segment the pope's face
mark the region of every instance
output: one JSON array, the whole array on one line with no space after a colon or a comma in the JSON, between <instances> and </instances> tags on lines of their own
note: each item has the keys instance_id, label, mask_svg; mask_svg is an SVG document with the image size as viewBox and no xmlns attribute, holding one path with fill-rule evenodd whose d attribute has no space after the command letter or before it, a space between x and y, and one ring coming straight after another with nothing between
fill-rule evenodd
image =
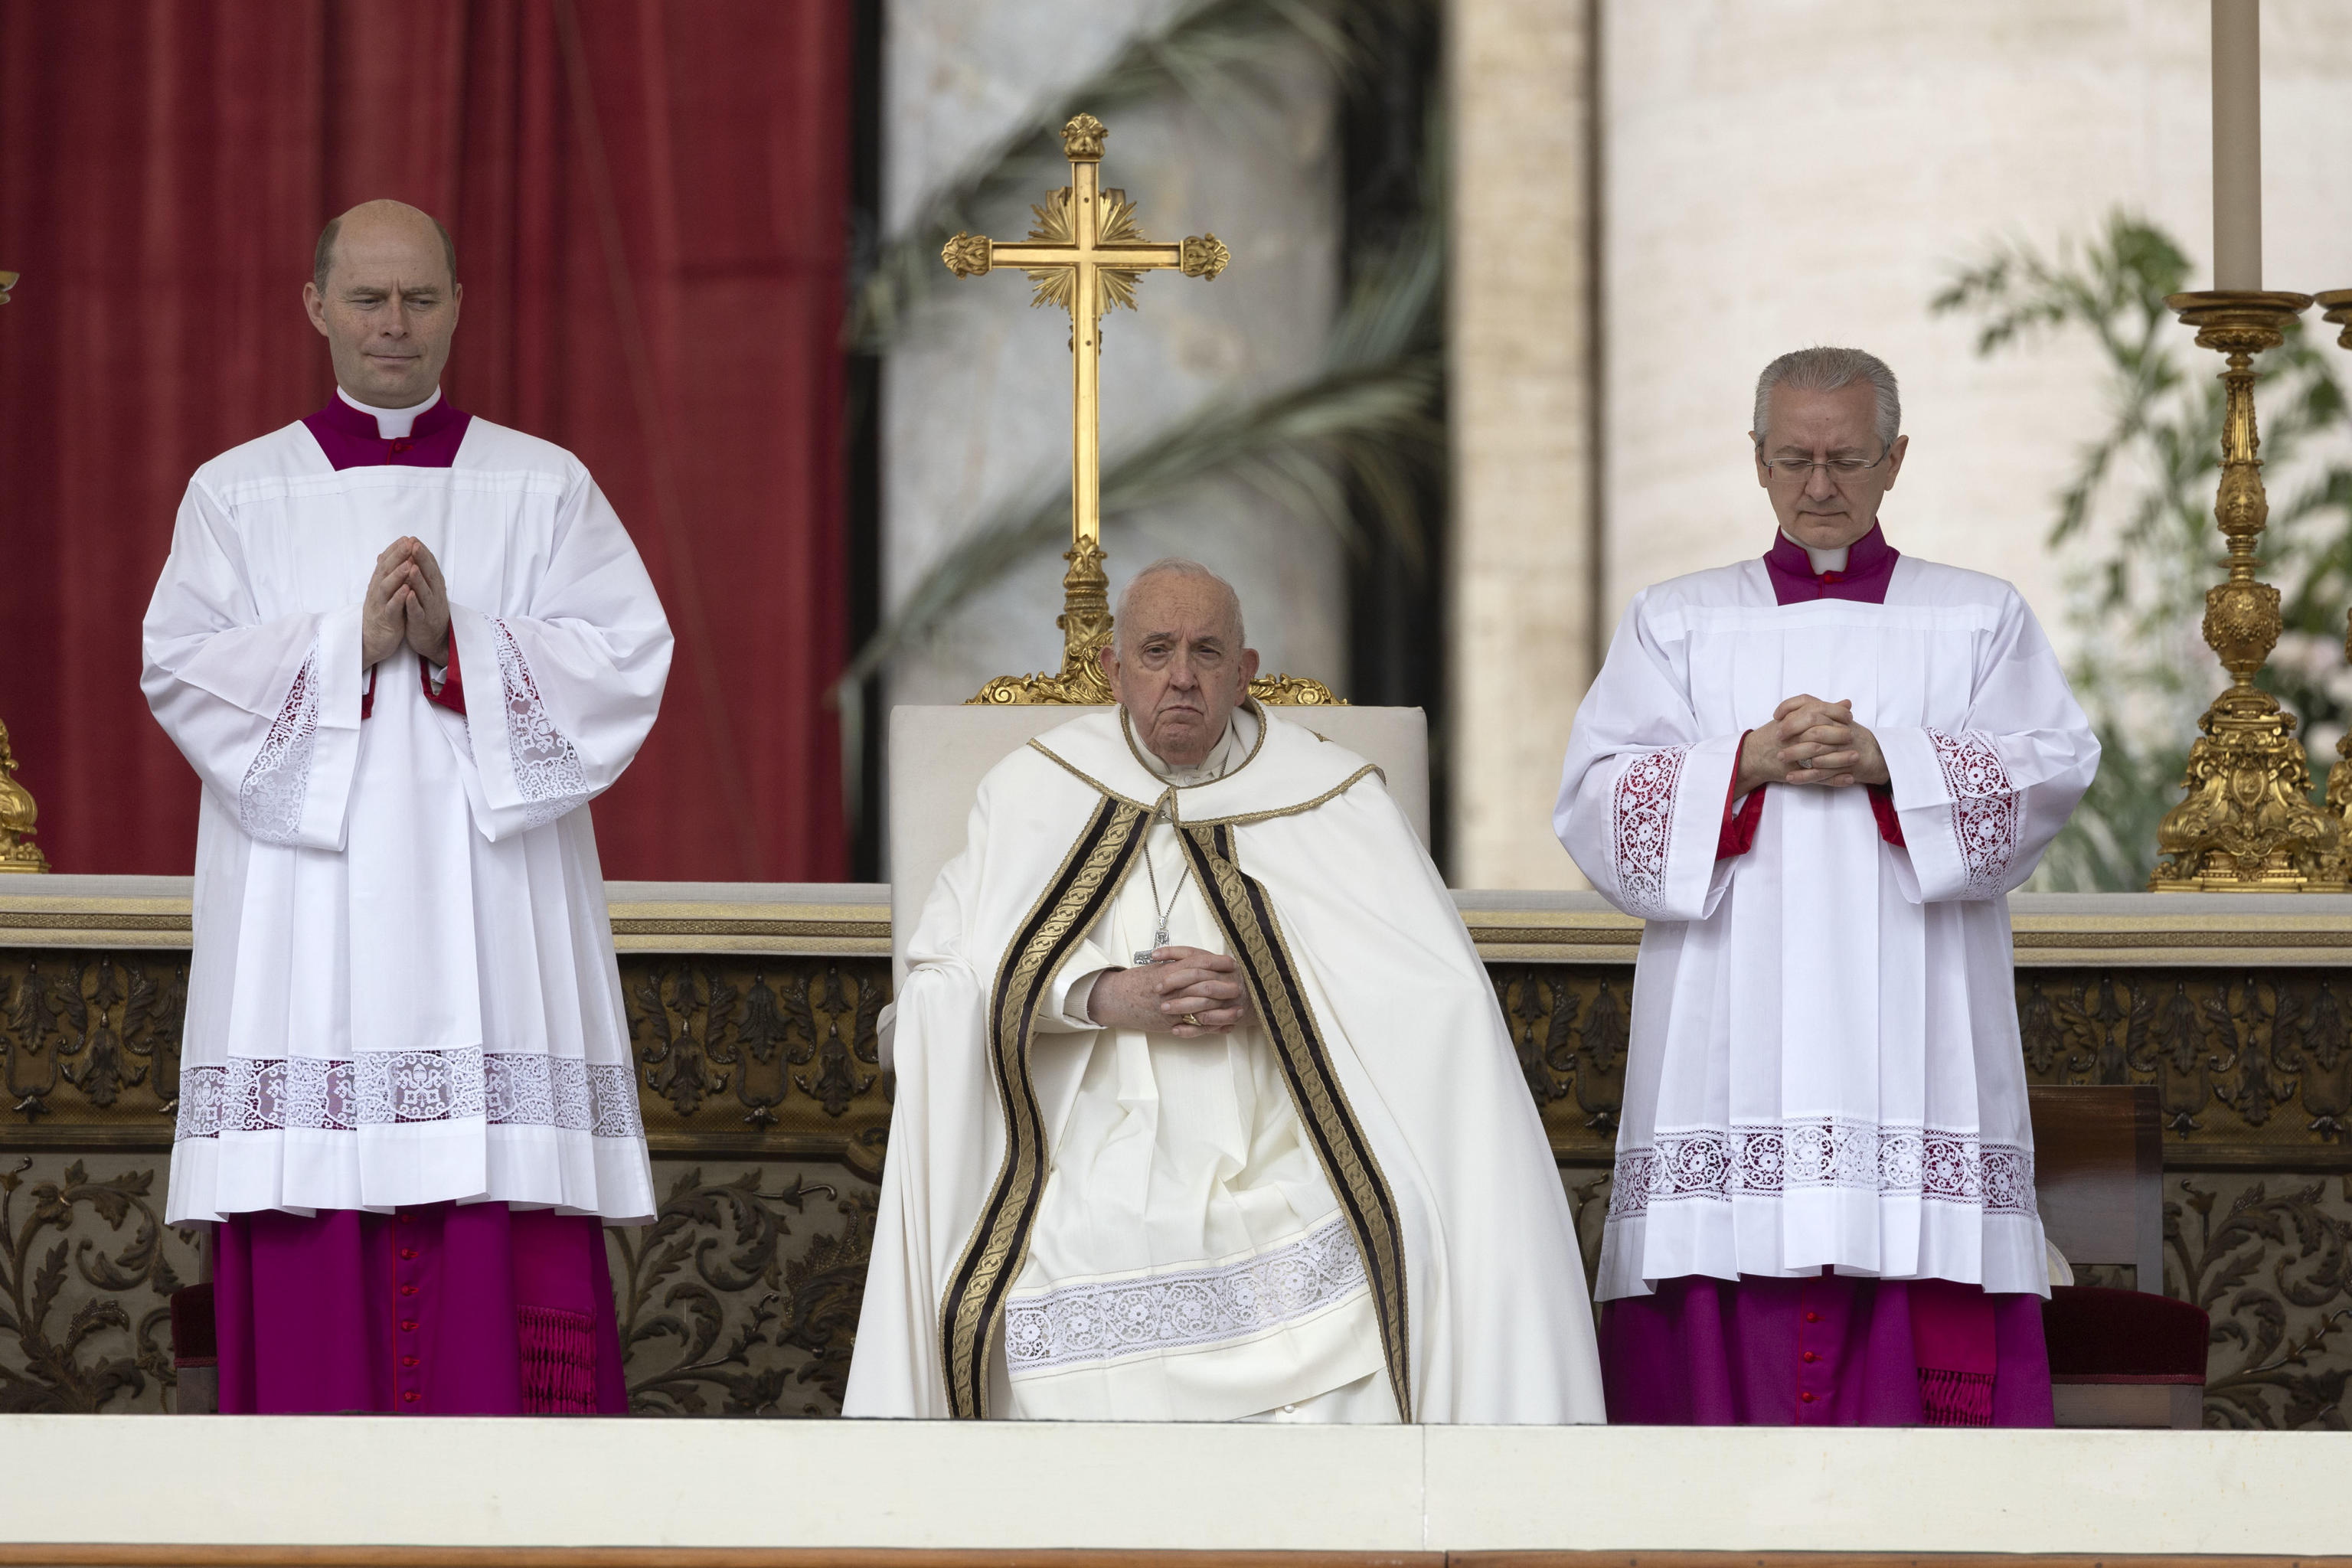
<instances>
[{"instance_id":1,"label":"pope's face","mask_svg":"<svg viewBox=\"0 0 2352 1568\"><path fill-rule=\"evenodd\" d=\"M449 275L446 256L438 236L421 215L379 216L362 212L346 217L338 234L325 289L306 283L303 297L311 322L329 342L337 383L354 399L373 407L411 407L429 397L440 380L458 318L461 290Z\"/></svg>"},{"instance_id":2,"label":"pope's face","mask_svg":"<svg viewBox=\"0 0 2352 1568\"><path fill-rule=\"evenodd\" d=\"M1857 383L1831 392L1776 386L1770 394L1769 428L1760 437L1756 457L1759 482L1767 489L1781 530L1802 545L1825 551L1848 546L1866 534L1876 521L1881 497L1893 487L1908 443L1902 436L1883 454L1875 431L1875 394L1868 383ZM1819 466L1786 473L1778 465L1783 462L1822 464L1842 461L1876 464L1840 477Z\"/></svg>"},{"instance_id":3,"label":"pope's face","mask_svg":"<svg viewBox=\"0 0 2352 1568\"><path fill-rule=\"evenodd\" d=\"M1120 646L1101 652L1103 669L1142 744L1171 766L1188 767L1201 763L1223 736L1259 666L1256 651L1239 647L1238 609L1215 581L1171 573L1149 576L1129 597L1118 630Z\"/></svg>"}]
</instances>

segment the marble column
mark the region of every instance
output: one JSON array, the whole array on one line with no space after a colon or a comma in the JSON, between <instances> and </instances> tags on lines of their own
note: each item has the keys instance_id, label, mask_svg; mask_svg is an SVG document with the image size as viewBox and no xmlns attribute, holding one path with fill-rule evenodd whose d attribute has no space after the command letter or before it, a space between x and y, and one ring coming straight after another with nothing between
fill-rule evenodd
<instances>
[{"instance_id":1,"label":"marble column","mask_svg":"<svg viewBox=\"0 0 2352 1568\"><path fill-rule=\"evenodd\" d=\"M1105 321L1101 381L1106 473L1122 453L1202 403L1254 397L1314 374L1338 301L1339 221L1332 87L1323 68L1303 56L1277 58L1235 90L1096 109L1111 128L1102 180L1139 202L1138 223L1154 239L1213 231L1230 247L1231 266L1213 283L1155 273L1139 284L1139 311L1115 310ZM1005 501L1067 494L1069 371L1065 321L1030 309L1031 289L1017 274L945 282L887 353L882 417L885 611L898 605L934 561ZM1030 121L1178 9L1166 0L892 0L885 43L885 212L894 227L980 153ZM1346 619L1344 575L1336 537L1239 483L1213 483L1105 530L1113 594L1139 566L1166 554L1194 555L1237 584L1265 667L1342 681ZM892 702L961 702L989 678L1060 667L1061 546L1026 561L894 664L887 686ZM977 216L992 237L1019 237L1033 223L1027 205L1066 180L1066 165L1048 165L1017 200Z\"/></svg>"},{"instance_id":2,"label":"marble column","mask_svg":"<svg viewBox=\"0 0 2352 1568\"><path fill-rule=\"evenodd\" d=\"M1452 0L1447 41L1454 155L1449 362L1454 486L1451 522L1451 773L1454 884L1479 888L1574 888L1585 884L1550 834L1549 816L1574 711L1593 673L1596 525L1592 509L1592 338L1588 136L1590 124L1589 0Z\"/></svg>"}]
</instances>

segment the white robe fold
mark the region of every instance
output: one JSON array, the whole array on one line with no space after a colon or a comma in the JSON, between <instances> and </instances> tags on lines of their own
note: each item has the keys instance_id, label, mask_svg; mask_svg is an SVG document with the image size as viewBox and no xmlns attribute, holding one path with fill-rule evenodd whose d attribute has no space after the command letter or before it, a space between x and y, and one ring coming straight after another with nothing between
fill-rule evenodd
<instances>
[{"instance_id":1,"label":"white robe fold","mask_svg":"<svg viewBox=\"0 0 2352 1568\"><path fill-rule=\"evenodd\" d=\"M333 467L299 422L207 462L192 479L145 622L143 685L153 712L203 780L181 1104L166 1214L172 1224L258 1210L376 1209L444 1200L499 1200L642 1222L655 1206L588 802L620 776L655 720L672 644L656 596L623 526L580 462L554 446L475 418L451 467ZM415 655L403 648L362 676L359 606L379 552L404 533L425 542L446 574L466 713L429 701Z\"/></svg>"},{"instance_id":2,"label":"white robe fold","mask_svg":"<svg viewBox=\"0 0 2352 1568\"><path fill-rule=\"evenodd\" d=\"M1617 1171L1597 1291L1603 1300L1648 1292L1660 1279L1843 1273L1979 1283L1990 1291L2047 1291L2004 895L2025 879L2094 777L2100 750L2038 625L2016 591L1995 578L1902 557L1881 605L1833 600L1780 605L1762 561L1691 574L1638 594L1576 719L1554 823L1561 841L1603 896L1648 921L1639 954ZM1863 787L1770 786L1750 852L1717 858L1740 737L1799 692L1853 704L1885 752L1904 847L1885 842Z\"/></svg>"},{"instance_id":3,"label":"white robe fold","mask_svg":"<svg viewBox=\"0 0 2352 1568\"><path fill-rule=\"evenodd\" d=\"M1125 1418L1231 1418L1320 1394L1339 1413L1434 1422L1591 1422L1602 1418L1591 1314L1566 1197L1481 961L1411 828L1361 758L1272 715L1255 755L1214 783L1171 789L1144 764L1113 713L1078 719L1004 760L982 784L966 851L943 872L916 931L891 1026L898 1081L881 1212L844 1412L855 1415L1087 1415ZM1262 1026L1196 1041L1097 1029L1055 1011L1071 979L1150 944L1144 853L1151 855L1176 943L1228 951L1234 929ZM1177 826L1150 822L1164 800ZM1007 1322L1019 1368L1005 1365Z\"/></svg>"}]
</instances>

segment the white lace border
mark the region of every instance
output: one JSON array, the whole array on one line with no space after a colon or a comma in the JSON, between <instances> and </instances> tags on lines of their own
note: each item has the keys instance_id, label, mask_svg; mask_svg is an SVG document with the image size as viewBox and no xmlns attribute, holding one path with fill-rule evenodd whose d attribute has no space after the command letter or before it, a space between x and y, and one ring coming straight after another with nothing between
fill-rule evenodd
<instances>
[{"instance_id":1,"label":"white lace border","mask_svg":"<svg viewBox=\"0 0 2352 1568\"><path fill-rule=\"evenodd\" d=\"M1011 1300L1005 1333L1008 1372L1016 1377L1149 1353L1193 1349L1249 1339L1317 1312L1368 1288L1362 1259L1343 1216L1336 1215L1296 1239L1230 1264L1071 1284Z\"/></svg>"},{"instance_id":2,"label":"white lace border","mask_svg":"<svg viewBox=\"0 0 2352 1568\"><path fill-rule=\"evenodd\" d=\"M183 1066L175 1141L215 1138L223 1133L295 1130L354 1131L361 1128L481 1120L488 1125L544 1127L608 1138L643 1138L634 1067L595 1064L531 1053L495 1053L468 1047L454 1050L365 1053L348 1058L230 1058L226 1065Z\"/></svg>"},{"instance_id":3,"label":"white lace border","mask_svg":"<svg viewBox=\"0 0 2352 1568\"><path fill-rule=\"evenodd\" d=\"M2009 1143L1982 1142L1975 1132L1812 1119L1775 1124L1753 1124L1657 1133L1653 1143L1619 1150L1609 1212L1612 1222L1637 1217L1654 1205L1689 1201L1727 1202L1738 1197L1780 1197L1790 1192L1830 1189L1972 1205L1990 1215L2032 1216L2037 1214L2032 1149Z\"/></svg>"}]
</instances>

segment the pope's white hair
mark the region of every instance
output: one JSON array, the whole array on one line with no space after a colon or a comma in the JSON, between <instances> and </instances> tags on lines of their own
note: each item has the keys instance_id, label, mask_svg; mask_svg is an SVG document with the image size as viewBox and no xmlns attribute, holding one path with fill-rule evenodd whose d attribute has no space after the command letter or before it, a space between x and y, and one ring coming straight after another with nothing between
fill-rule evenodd
<instances>
[{"instance_id":1,"label":"pope's white hair","mask_svg":"<svg viewBox=\"0 0 2352 1568\"><path fill-rule=\"evenodd\" d=\"M1127 652L1131 603L1139 587L1155 577L1173 575L1205 581L1222 590L1230 605L1236 649L1247 641L1239 595L1230 583L1198 562L1180 557L1164 557L1145 566L1130 580L1118 597L1114 623L1114 649L1122 656Z\"/></svg>"},{"instance_id":2,"label":"pope's white hair","mask_svg":"<svg viewBox=\"0 0 2352 1568\"><path fill-rule=\"evenodd\" d=\"M1890 447L1900 432L1900 403L1896 379L1890 367L1875 356L1857 349L1814 345L1782 354L1766 365L1757 383L1751 433L1760 448L1767 432L1770 392L1782 384L1798 390L1833 391L1859 383L1866 383L1874 389L1875 401L1875 432L1884 447Z\"/></svg>"}]
</instances>

